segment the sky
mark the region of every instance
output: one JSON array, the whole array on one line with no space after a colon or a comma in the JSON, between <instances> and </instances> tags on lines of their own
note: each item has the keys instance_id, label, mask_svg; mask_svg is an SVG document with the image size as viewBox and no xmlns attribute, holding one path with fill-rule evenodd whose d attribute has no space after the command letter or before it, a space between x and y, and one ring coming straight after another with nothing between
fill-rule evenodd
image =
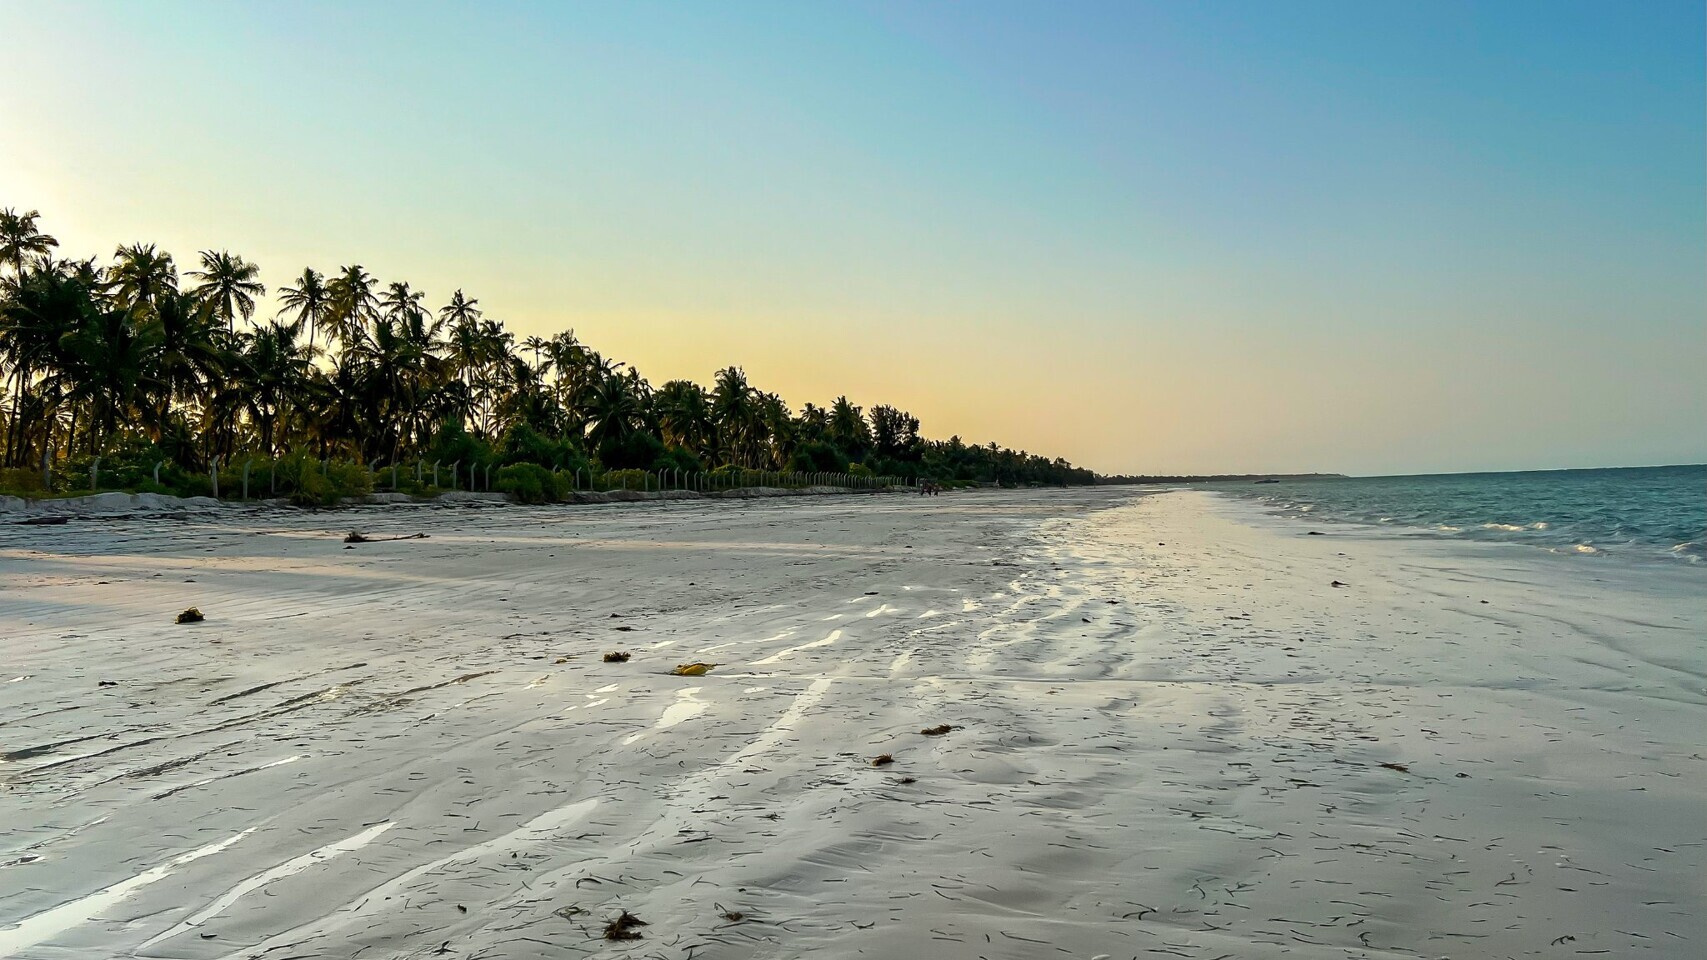
<instances>
[{"instance_id":1,"label":"sky","mask_svg":"<svg viewBox=\"0 0 1707 960\"><path fill-rule=\"evenodd\" d=\"M790 402L892 404L921 417L926 435L1018 447L1109 473L1442 472L1707 462L1707 27L1701 2L1323 2L503 3L94 3L0 0L0 61L9 67L0 107L0 207L38 210L66 256L109 256L119 243L156 242L189 265L199 249L230 249L258 263L274 288L302 271L358 262L383 281L407 280L439 304L460 287L522 338L566 329L659 384L735 364Z\"/></svg>"}]
</instances>

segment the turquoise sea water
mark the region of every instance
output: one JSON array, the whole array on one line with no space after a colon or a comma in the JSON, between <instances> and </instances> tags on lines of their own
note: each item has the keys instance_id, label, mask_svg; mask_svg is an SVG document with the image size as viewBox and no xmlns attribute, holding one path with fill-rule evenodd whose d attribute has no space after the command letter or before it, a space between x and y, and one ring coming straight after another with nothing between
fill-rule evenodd
<instances>
[{"instance_id":1,"label":"turquoise sea water","mask_svg":"<svg viewBox=\"0 0 1707 960\"><path fill-rule=\"evenodd\" d=\"M1588 555L1611 554L1633 558L1707 562L1707 465L1659 467L1295 480L1270 484L1216 483L1202 486L1257 500L1283 512L1327 520L1409 528L1443 536L1524 543L1557 551Z\"/></svg>"}]
</instances>

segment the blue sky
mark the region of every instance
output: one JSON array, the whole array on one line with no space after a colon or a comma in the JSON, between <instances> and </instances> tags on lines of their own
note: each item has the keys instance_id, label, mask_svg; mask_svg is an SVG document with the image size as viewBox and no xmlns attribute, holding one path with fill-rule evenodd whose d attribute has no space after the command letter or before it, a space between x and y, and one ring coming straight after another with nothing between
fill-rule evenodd
<instances>
[{"instance_id":1,"label":"blue sky","mask_svg":"<svg viewBox=\"0 0 1707 960\"><path fill-rule=\"evenodd\" d=\"M1706 460L1707 142L1703 15L1700 3L1356 3L40 4L0 0L0 54L28 84L0 101L0 205L39 209L69 254L107 255L118 242L158 241L186 260L205 247L231 248L257 261L275 286L309 266L361 262L382 279L408 279L439 302L460 286L523 336L566 328L660 382L736 363L796 404L835 397L908 407L933 435L999 440L1109 471L1332 471L1376 473L1651 463Z\"/></svg>"}]
</instances>

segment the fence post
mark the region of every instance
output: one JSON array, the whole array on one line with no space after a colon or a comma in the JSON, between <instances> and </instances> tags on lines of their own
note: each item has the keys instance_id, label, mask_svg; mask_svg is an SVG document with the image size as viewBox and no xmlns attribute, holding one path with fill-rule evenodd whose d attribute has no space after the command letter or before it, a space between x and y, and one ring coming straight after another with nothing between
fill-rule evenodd
<instances>
[{"instance_id":1,"label":"fence post","mask_svg":"<svg viewBox=\"0 0 1707 960\"><path fill-rule=\"evenodd\" d=\"M44 490L50 492L52 488L51 481L52 468L51 463L52 447L51 442L44 448L42 459L42 470Z\"/></svg>"},{"instance_id":2,"label":"fence post","mask_svg":"<svg viewBox=\"0 0 1707 960\"><path fill-rule=\"evenodd\" d=\"M98 456L92 461L90 474L91 478L91 485L90 489L92 493L98 489L98 475L99 465L102 458Z\"/></svg>"},{"instance_id":3,"label":"fence post","mask_svg":"<svg viewBox=\"0 0 1707 960\"><path fill-rule=\"evenodd\" d=\"M460 460L453 462L451 469L451 481L453 490L458 490L459 478L459 472Z\"/></svg>"},{"instance_id":4,"label":"fence post","mask_svg":"<svg viewBox=\"0 0 1707 960\"><path fill-rule=\"evenodd\" d=\"M491 473L493 464L489 461L485 469L485 487L487 492L492 491L491 480ZM556 472L554 469L554 475Z\"/></svg>"},{"instance_id":5,"label":"fence post","mask_svg":"<svg viewBox=\"0 0 1707 960\"><path fill-rule=\"evenodd\" d=\"M242 500L249 500L249 481L253 458L250 458L245 461L242 480Z\"/></svg>"},{"instance_id":6,"label":"fence post","mask_svg":"<svg viewBox=\"0 0 1707 960\"><path fill-rule=\"evenodd\" d=\"M216 500L219 496L218 465L219 457L216 455L210 459L210 474L213 496Z\"/></svg>"},{"instance_id":7,"label":"fence post","mask_svg":"<svg viewBox=\"0 0 1707 960\"><path fill-rule=\"evenodd\" d=\"M391 468L391 483L392 491L396 492L398 488L398 465L394 462Z\"/></svg>"},{"instance_id":8,"label":"fence post","mask_svg":"<svg viewBox=\"0 0 1707 960\"><path fill-rule=\"evenodd\" d=\"M157 461L153 467L153 481L155 485L159 486L159 471L164 462L165 461Z\"/></svg>"},{"instance_id":9,"label":"fence post","mask_svg":"<svg viewBox=\"0 0 1707 960\"><path fill-rule=\"evenodd\" d=\"M440 461L435 461L433 465L433 475L432 483L433 487L437 488L439 484L439 467Z\"/></svg>"},{"instance_id":10,"label":"fence post","mask_svg":"<svg viewBox=\"0 0 1707 960\"><path fill-rule=\"evenodd\" d=\"M421 484L423 477L423 465L421 460L417 459L416 468L416 474L415 481L417 485Z\"/></svg>"}]
</instances>

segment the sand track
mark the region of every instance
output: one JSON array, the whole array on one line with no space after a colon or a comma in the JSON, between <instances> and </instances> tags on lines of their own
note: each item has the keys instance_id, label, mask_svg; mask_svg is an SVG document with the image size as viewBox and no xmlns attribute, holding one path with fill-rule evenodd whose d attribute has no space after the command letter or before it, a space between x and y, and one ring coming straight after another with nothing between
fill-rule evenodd
<instances>
[{"instance_id":1,"label":"sand track","mask_svg":"<svg viewBox=\"0 0 1707 960\"><path fill-rule=\"evenodd\" d=\"M1197 493L1142 497L1107 491L543 509L485 508L274 514L0 530L0 624L7 656L0 685L0 958L481 957L1265 957L1698 956L1707 692L1699 667L1700 573L1556 558L1509 547L1397 541L1344 529L1322 538ZM641 941L606 943L602 927L624 909L647 921ZM349 527L384 536L427 530L428 540L343 545ZM720 663L700 678L667 673L692 658ZM170 616L193 604L209 621L181 627Z\"/></svg>"}]
</instances>

